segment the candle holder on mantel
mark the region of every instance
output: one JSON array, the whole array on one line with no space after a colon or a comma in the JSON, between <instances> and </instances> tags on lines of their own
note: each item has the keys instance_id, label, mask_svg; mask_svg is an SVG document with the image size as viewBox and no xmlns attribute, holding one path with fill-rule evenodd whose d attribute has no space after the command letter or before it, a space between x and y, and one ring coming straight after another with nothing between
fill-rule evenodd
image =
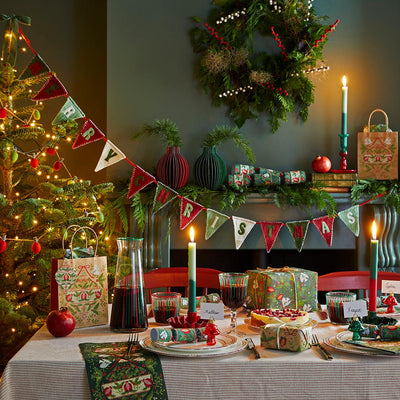
<instances>
[{"instance_id":1,"label":"candle holder on mantel","mask_svg":"<svg viewBox=\"0 0 400 400\"><path fill-rule=\"evenodd\" d=\"M347 139L349 135L350 134L344 133L342 133L338 135L340 138L340 153L339 151L340 159L340 169L336 170L331 170L332 173L356 173L356 170L351 169L347 169L347 154L348 156L347 147Z\"/></svg>"}]
</instances>

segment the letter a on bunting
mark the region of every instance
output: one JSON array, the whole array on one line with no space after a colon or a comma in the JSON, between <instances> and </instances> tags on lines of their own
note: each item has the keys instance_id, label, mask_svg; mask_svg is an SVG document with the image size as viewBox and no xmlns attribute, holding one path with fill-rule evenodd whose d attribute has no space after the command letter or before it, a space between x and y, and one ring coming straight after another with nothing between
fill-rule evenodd
<instances>
[{"instance_id":1,"label":"letter a on bunting","mask_svg":"<svg viewBox=\"0 0 400 400\"><path fill-rule=\"evenodd\" d=\"M170 202L177 197L177 192L176 192L169 187L165 185L158 181L155 196L153 202L153 213L157 212L166 205Z\"/></svg>"},{"instance_id":2,"label":"letter a on bunting","mask_svg":"<svg viewBox=\"0 0 400 400\"><path fill-rule=\"evenodd\" d=\"M205 239L207 240L223 225L225 221L229 219L229 216L223 214L211 209L207 209L206 230L205 235Z\"/></svg>"},{"instance_id":3,"label":"letter a on bunting","mask_svg":"<svg viewBox=\"0 0 400 400\"><path fill-rule=\"evenodd\" d=\"M46 100L62 96L67 96L68 94L66 90L62 84L55 75L51 74L48 80L39 91L31 100L35 101L39 101Z\"/></svg>"},{"instance_id":4,"label":"letter a on bunting","mask_svg":"<svg viewBox=\"0 0 400 400\"><path fill-rule=\"evenodd\" d=\"M332 245L333 235L333 231L334 217L324 216L322 217L316 218L312 220L312 222L316 227L330 248Z\"/></svg>"},{"instance_id":5,"label":"letter a on bunting","mask_svg":"<svg viewBox=\"0 0 400 400\"><path fill-rule=\"evenodd\" d=\"M72 146L73 150L74 149L92 142L94 142L101 139L105 139L105 136L100 130L91 120L87 120L84 124L80 132L76 138Z\"/></svg>"},{"instance_id":6,"label":"letter a on bunting","mask_svg":"<svg viewBox=\"0 0 400 400\"><path fill-rule=\"evenodd\" d=\"M250 232L256 223L255 221L250 220L238 217L232 216L232 218L234 229L235 246L237 251L239 249Z\"/></svg>"},{"instance_id":7,"label":"letter a on bunting","mask_svg":"<svg viewBox=\"0 0 400 400\"><path fill-rule=\"evenodd\" d=\"M183 196L181 200L180 219L180 229L182 230L184 229L193 221L203 208L203 206L202 205L188 199L184 197Z\"/></svg>"},{"instance_id":8,"label":"letter a on bunting","mask_svg":"<svg viewBox=\"0 0 400 400\"><path fill-rule=\"evenodd\" d=\"M259 222L260 225L262 230L266 247L267 252L269 253L273 246L275 242L281 228L284 224L285 223L279 222Z\"/></svg>"},{"instance_id":9,"label":"letter a on bunting","mask_svg":"<svg viewBox=\"0 0 400 400\"><path fill-rule=\"evenodd\" d=\"M102 169L118 162L121 160L126 158L126 157L122 151L117 148L110 140L108 140L105 145L101 156L95 169L95 173Z\"/></svg>"},{"instance_id":10,"label":"letter a on bunting","mask_svg":"<svg viewBox=\"0 0 400 400\"><path fill-rule=\"evenodd\" d=\"M288 229L294 240L298 252L301 252L306 236L308 229L309 221L307 220L302 220L300 221L286 222L286 225Z\"/></svg>"},{"instance_id":11,"label":"letter a on bunting","mask_svg":"<svg viewBox=\"0 0 400 400\"><path fill-rule=\"evenodd\" d=\"M66 101L59 112L55 118L52 122L52 126L68 120L74 120L85 117L84 113L83 112L71 97L68 97Z\"/></svg>"},{"instance_id":12,"label":"letter a on bunting","mask_svg":"<svg viewBox=\"0 0 400 400\"><path fill-rule=\"evenodd\" d=\"M129 199L135 194L145 187L151 183L156 181L156 179L151 175L145 171L140 167L136 165L133 169L133 171L131 179L130 186L127 197Z\"/></svg>"},{"instance_id":13,"label":"letter a on bunting","mask_svg":"<svg viewBox=\"0 0 400 400\"><path fill-rule=\"evenodd\" d=\"M357 238L359 235L359 207L360 206L356 205L344 210L339 212L338 215L339 217L352 232Z\"/></svg>"}]
</instances>

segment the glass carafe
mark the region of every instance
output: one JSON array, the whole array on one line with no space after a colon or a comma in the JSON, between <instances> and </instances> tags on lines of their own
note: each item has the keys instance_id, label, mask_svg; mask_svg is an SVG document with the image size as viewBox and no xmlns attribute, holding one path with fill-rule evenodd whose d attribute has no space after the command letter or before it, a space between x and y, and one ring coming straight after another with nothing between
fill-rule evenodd
<instances>
[{"instance_id":1,"label":"glass carafe","mask_svg":"<svg viewBox=\"0 0 400 400\"><path fill-rule=\"evenodd\" d=\"M114 291L110 323L110 327L113 331L124 332L141 332L146 330L148 326L146 307L143 285L142 258L141 251L143 240L142 238L124 237L117 238L118 254L115 276Z\"/></svg>"}]
</instances>

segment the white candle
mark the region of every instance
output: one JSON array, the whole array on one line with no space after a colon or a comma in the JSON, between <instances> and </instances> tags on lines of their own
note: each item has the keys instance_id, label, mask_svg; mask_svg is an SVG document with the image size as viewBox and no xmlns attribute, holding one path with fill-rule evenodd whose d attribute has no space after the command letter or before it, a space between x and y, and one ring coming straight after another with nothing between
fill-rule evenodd
<instances>
[{"instance_id":1,"label":"white candle","mask_svg":"<svg viewBox=\"0 0 400 400\"><path fill-rule=\"evenodd\" d=\"M192 226L190 229L190 241L188 244L188 278L189 282L188 289L189 287L188 294L188 312L196 312L196 244L194 241L194 230Z\"/></svg>"},{"instance_id":2,"label":"white candle","mask_svg":"<svg viewBox=\"0 0 400 400\"><path fill-rule=\"evenodd\" d=\"M343 86L342 87L342 134L346 134L347 132L347 108L348 92L348 88L346 84L347 82L346 76L343 76L342 81Z\"/></svg>"}]
</instances>

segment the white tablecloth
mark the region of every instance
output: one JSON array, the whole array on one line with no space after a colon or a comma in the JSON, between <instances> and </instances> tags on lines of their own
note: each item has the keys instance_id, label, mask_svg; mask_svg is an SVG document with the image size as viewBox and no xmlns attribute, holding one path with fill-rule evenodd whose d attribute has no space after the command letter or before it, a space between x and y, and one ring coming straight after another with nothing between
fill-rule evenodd
<instances>
[{"instance_id":1,"label":"white tablecloth","mask_svg":"<svg viewBox=\"0 0 400 400\"><path fill-rule=\"evenodd\" d=\"M207 358L179 358L160 356L167 388L169 400L203 399L212 400L222 399L277 400L285 399L310 400L332 399L339 400L359 399L363 400L374 399L400 399L400 356L366 356L335 351L331 351L334 356L333 361L324 361L313 348L300 353L261 349L259 345L259 334L243 324L243 319L239 319L239 331L246 332L252 336L262 356L260 360L255 360L253 354L246 350L231 356ZM104 342L123 341L127 339L127 334L117 334L110 331L108 326L76 329L72 334L63 338L56 338L49 334L44 325L31 339L10 361L5 369L0 389L0 400L90 400L90 396L84 361L77 344L85 342ZM327 322L319 322L315 330L320 339L333 335L346 328L343 326L335 326ZM228 326L230 320L216 322L221 329ZM142 338L150 333L148 331L141 334Z\"/></svg>"}]
</instances>

